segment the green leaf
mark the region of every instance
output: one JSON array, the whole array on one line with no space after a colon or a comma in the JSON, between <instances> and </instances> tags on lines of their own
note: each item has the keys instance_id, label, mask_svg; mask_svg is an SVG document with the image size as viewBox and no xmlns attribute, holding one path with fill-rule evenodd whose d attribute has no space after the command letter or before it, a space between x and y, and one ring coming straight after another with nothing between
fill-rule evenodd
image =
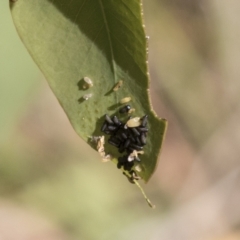
<instances>
[{"instance_id":1,"label":"green leaf","mask_svg":"<svg viewBox=\"0 0 240 240\"><path fill-rule=\"evenodd\" d=\"M89 141L89 136L97 136L102 135L100 130L106 113L110 115L117 114L120 99L128 96L132 97L131 106L136 109L134 116L149 115L149 131L147 144L144 150L145 154L141 156L141 165L143 170L140 174L145 181L149 180L156 167L159 151L161 147L166 127L166 120L157 118L150 105L148 89L149 88L146 50L147 44L142 22L141 5L140 0L124 0L120 1L112 0L43 0L39 1L25 0L19 0L11 5L12 15L17 30L26 47L48 81L50 86L64 109L72 125L78 134L96 150L96 145ZM94 86L88 89L83 89L83 77L89 77L93 82ZM116 158L120 155L115 148L106 144L104 148ZM124 81L122 88L116 92L112 91L113 87L120 79ZM83 95L91 93L92 97L88 101L83 101Z\"/></svg>"}]
</instances>

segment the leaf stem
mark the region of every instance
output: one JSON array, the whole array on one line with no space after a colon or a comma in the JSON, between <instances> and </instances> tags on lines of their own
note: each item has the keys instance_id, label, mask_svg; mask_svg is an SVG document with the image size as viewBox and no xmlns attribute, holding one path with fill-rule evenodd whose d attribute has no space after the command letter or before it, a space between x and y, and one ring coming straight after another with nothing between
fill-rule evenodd
<instances>
[{"instance_id":1,"label":"leaf stem","mask_svg":"<svg viewBox=\"0 0 240 240\"><path fill-rule=\"evenodd\" d=\"M154 209L156 206L152 204L150 200L145 193L143 189L140 185L137 180L133 179L135 180L133 180L134 182L140 190L145 199L150 207Z\"/></svg>"}]
</instances>

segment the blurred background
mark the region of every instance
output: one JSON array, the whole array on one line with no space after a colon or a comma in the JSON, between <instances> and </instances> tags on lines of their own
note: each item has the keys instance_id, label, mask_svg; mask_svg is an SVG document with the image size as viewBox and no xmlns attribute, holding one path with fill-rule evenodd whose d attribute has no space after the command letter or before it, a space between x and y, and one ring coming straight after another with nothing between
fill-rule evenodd
<instances>
[{"instance_id":1,"label":"blurred background","mask_svg":"<svg viewBox=\"0 0 240 240\"><path fill-rule=\"evenodd\" d=\"M31 59L18 38L11 19L7 1L1 1L0 6L0 193L0 240L72 240L76 239L99 240L240 240L240 234L240 104L239 100L240 96L240 4L239 0L220 1L216 0L143 0L147 36L149 34L149 66L151 78L151 95L154 108L160 117L167 118L170 123L157 170L148 184L143 186L148 196L157 207L154 211L148 207L138 189L129 183L112 164L102 164L97 154L75 134L68 120L38 69Z\"/></svg>"}]
</instances>

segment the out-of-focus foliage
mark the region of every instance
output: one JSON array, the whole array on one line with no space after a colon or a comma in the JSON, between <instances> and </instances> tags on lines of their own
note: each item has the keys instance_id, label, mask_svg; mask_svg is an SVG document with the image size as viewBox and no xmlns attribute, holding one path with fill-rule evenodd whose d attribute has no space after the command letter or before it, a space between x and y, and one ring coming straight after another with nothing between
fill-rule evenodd
<instances>
[{"instance_id":1,"label":"out-of-focus foliage","mask_svg":"<svg viewBox=\"0 0 240 240\"><path fill-rule=\"evenodd\" d=\"M37 86L36 81L37 77L40 76L39 72L32 61L29 55L26 51L21 42L16 36L16 32L14 27L12 21L7 1L2 1L0 7L0 18L1 22L0 27L1 36L0 41L0 110L1 108L0 117L0 143L4 142L9 134L13 130L13 126L17 123L20 114L23 108L25 108L27 104L28 94L31 94L33 87Z\"/></svg>"},{"instance_id":2,"label":"out-of-focus foliage","mask_svg":"<svg viewBox=\"0 0 240 240\"><path fill-rule=\"evenodd\" d=\"M238 0L224 1L173 1L144 0L147 33L150 35L149 52L152 82L151 94L155 110L169 119L170 126L157 171L148 187L150 196L157 207L154 211L148 208L137 190L127 182L123 182L123 177L112 165L100 163L98 156L92 152L90 148L76 136L57 102L46 85L36 88L33 94L25 96L31 104L22 111L22 116L12 128L12 136L1 145L0 170L0 188L2 199L0 206L0 237L19 240L19 229L29 229L23 233L33 239L71 239L110 240L114 239L165 240L232 240L239 239L240 212L240 194L239 187L240 179L239 156L240 127L239 95L238 79L240 69L237 65L240 61L238 39L240 35L239 12L240 4ZM51 224L50 225L38 220L36 211ZM29 218L29 209L35 209L30 213L35 217ZM6 230L9 225L17 231ZM12 46L9 41L3 44ZM17 209L11 205L20 205ZM18 208L22 211L20 216ZM4 56L9 56L7 51Z\"/></svg>"}]
</instances>

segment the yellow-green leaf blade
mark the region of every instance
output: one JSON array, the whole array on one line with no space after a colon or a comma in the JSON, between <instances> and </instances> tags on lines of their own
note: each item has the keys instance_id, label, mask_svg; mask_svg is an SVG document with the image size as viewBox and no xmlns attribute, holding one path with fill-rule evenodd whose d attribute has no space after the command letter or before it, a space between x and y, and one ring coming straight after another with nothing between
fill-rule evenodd
<instances>
[{"instance_id":1,"label":"yellow-green leaf blade","mask_svg":"<svg viewBox=\"0 0 240 240\"><path fill-rule=\"evenodd\" d=\"M118 111L117 105L119 100L127 96L132 97L131 106L136 109L135 116L149 115L149 130L147 146L144 148L145 154L140 158L143 170L141 174L145 182L149 179L155 169L166 126L166 121L157 118L151 109L148 94L148 75L146 61L146 40L142 24L141 5L139 0L132 1L126 0L119 1L113 0L45 0L38 1L26 0L20 0L12 5L12 13L15 24L21 38L35 61L44 74L49 84L69 118L71 123L76 131L85 141L89 142L89 136L101 134L100 130L104 114L112 115ZM86 90L82 88L82 79L87 76L92 79L94 86ZM116 92L111 92L113 87L121 78L124 82L122 88ZM111 146L105 146L109 151L114 153L116 158L118 154ZM85 102L83 98L84 94L92 94L91 98Z\"/></svg>"}]
</instances>

